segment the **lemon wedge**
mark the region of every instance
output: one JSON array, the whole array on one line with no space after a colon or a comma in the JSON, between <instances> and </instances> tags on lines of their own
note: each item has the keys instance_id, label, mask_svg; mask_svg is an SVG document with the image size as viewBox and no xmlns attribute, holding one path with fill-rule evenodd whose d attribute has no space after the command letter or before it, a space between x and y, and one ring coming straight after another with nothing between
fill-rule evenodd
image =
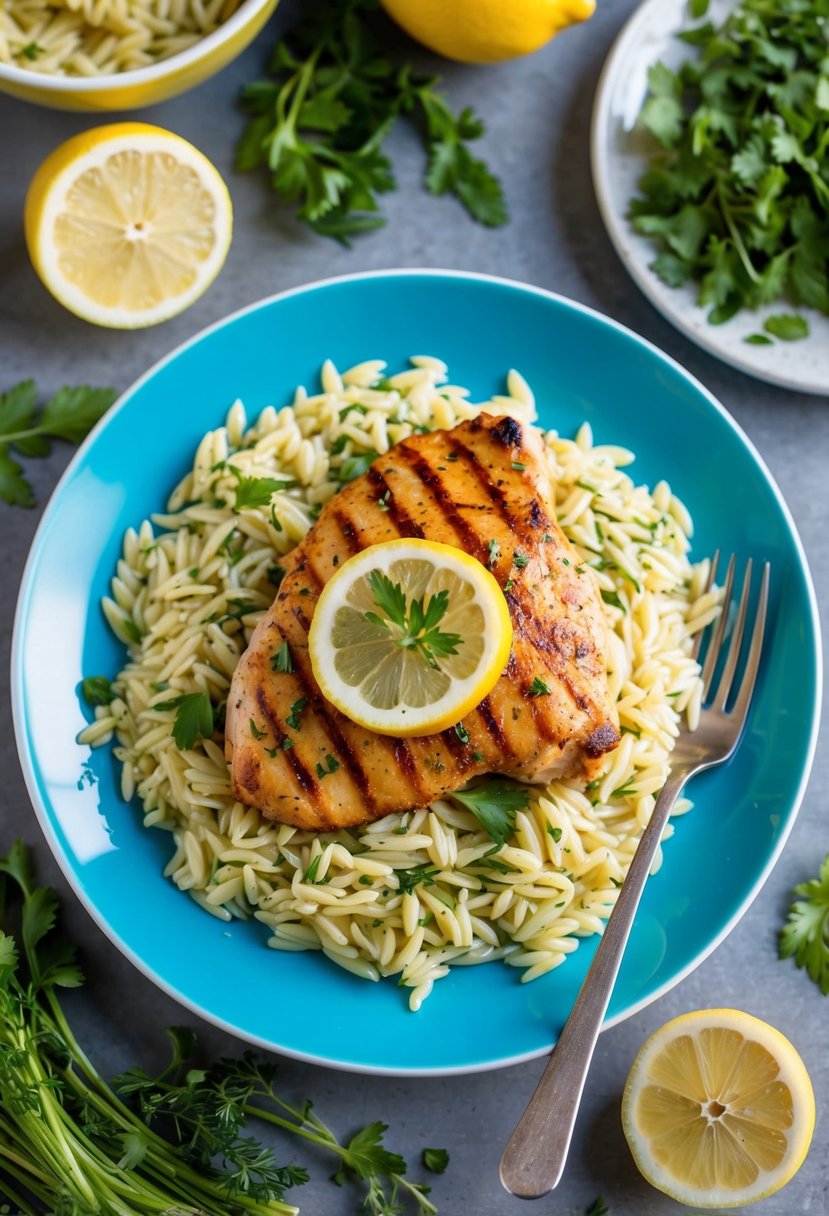
<instances>
[{"instance_id":1,"label":"lemon wedge","mask_svg":"<svg viewBox=\"0 0 829 1216\"><path fill-rule=\"evenodd\" d=\"M686 1014L667 1023L645 1043L634 1063L626 1084L622 1106L623 1128L638 1168L650 1183L682 1203L699 1208L743 1206L775 1193L793 1177L808 1153L815 1122L814 1094L806 1068L794 1047L777 1029L739 1010L713 1009Z\"/></svg>"},{"instance_id":2,"label":"lemon wedge","mask_svg":"<svg viewBox=\"0 0 829 1216\"><path fill-rule=\"evenodd\" d=\"M224 265L232 234L232 207L227 188L215 167L191 143L168 131L139 122L105 125L80 134L58 147L36 171L25 202L25 233L30 256L41 281L58 301L83 320L114 328L135 328L153 325L180 313L202 294Z\"/></svg>"},{"instance_id":3,"label":"lemon wedge","mask_svg":"<svg viewBox=\"0 0 829 1216\"><path fill-rule=\"evenodd\" d=\"M418 539L400 539L372 546L347 560L327 582L316 605L309 633L309 650L312 669L323 695L350 719L372 731L400 737L432 734L456 724L491 691L508 661L512 639L512 626L506 599L492 574L477 560L453 546Z\"/></svg>"}]
</instances>

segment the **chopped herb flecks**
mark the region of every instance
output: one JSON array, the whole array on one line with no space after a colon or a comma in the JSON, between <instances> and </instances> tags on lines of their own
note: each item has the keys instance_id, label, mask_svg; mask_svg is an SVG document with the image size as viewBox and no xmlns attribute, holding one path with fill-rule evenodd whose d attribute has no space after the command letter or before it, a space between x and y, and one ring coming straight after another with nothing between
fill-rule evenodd
<instances>
[{"instance_id":1,"label":"chopped herb flecks","mask_svg":"<svg viewBox=\"0 0 829 1216\"><path fill-rule=\"evenodd\" d=\"M283 673L292 673L293 667L289 647L287 641L283 641L278 650L271 657L271 669L276 672Z\"/></svg>"},{"instance_id":2,"label":"chopped herb flecks","mask_svg":"<svg viewBox=\"0 0 829 1216\"><path fill-rule=\"evenodd\" d=\"M291 705L289 715L286 719L286 724L294 730L300 730L300 718L307 705L308 701L308 697L301 697Z\"/></svg>"}]
</instances>

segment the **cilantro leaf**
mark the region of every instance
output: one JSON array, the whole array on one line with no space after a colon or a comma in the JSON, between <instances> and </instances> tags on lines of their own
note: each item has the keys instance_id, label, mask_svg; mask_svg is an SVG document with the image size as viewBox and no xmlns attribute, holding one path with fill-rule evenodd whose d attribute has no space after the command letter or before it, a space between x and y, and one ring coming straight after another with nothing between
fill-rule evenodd
<instances>
[{"instance_id":1,"label":"cilantro leaf","mask_svg":"<svg viewBox=\"0 0 829 1216\"><path fill-rule=\"evenodd\" d=\"M792 903L786 924L780 934L779 952L781 958L793 957L797 966L805 969L824 995L829 995L829 854L820 866L818 877L797 885L794 889L795 894L802 897Z\"/></svg>"},{"instance_id":2,"label":"cilantro leaf","mask_svg":"<svg viewBox=\"0 0 829 1216\"><path fill-rule=\"evenodd\" d=\"M525 787L501 781L488 781L470 789L452 792L449 796L472 812L492 839L500 846L504 845L514 830L516 811L525 809L529 802L529 792Z\"/></svg>"},{"instance_id":3,"label":"cilantro leaf","mask_svg":"<svg viewBox=\"0 0 829 1216\"><path fill-rule=\"evenodd\" d=\"M160 710L177 709L172 732L178 750L185 750L193 747L198 738L210 738L214 728L214 711L209 696L205 691L201 693L185 694L178 697L156 704L151 708Z\"/></svg>"}]
</instances>

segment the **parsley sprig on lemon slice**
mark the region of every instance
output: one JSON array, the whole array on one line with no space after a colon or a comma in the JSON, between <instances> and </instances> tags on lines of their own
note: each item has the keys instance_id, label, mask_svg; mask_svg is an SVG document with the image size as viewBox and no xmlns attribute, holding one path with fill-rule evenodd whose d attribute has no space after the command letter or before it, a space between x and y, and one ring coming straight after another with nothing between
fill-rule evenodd
<instances>
[{"instance_id":1,"label":"parsley sprig on lemon slice","mask_svg":"<svg viewBox=\"0 0 829 1216\"><path fill-rule=\"evenodd\" d=\"M512 626L506 600L493 575L471 556L452 546L416 539L400 539L369 547L342 564L325 585L315 610L309 634L310 657L315 677L324 696L354 722L374 731L400 737L432 734L455 725L491 691L508 661L512 638Z\"/></svg>"}]
</instances>

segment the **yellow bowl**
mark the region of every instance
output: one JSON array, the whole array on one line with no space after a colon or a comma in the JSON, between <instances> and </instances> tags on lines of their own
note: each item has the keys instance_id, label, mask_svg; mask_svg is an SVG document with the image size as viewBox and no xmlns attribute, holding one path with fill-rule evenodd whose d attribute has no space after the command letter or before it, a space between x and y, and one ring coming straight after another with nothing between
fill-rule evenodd
<instances>
[{"instance_id":1,"label":"yellow bowl","mask_svg":"<svg viewBox=\"0 0 829 1216\"><path fill-rule=\"evenodd\" d=\"M132 109L156 103L181 93L212 76L238 55L257 35L276 7L278 0L244 0L239 9L216 29L182 51L149 66L118 73L87 77L40 73L0 62L0 91L25 100L59 109L89 111L104 111Z\"/></svg>"}]
</instances>

